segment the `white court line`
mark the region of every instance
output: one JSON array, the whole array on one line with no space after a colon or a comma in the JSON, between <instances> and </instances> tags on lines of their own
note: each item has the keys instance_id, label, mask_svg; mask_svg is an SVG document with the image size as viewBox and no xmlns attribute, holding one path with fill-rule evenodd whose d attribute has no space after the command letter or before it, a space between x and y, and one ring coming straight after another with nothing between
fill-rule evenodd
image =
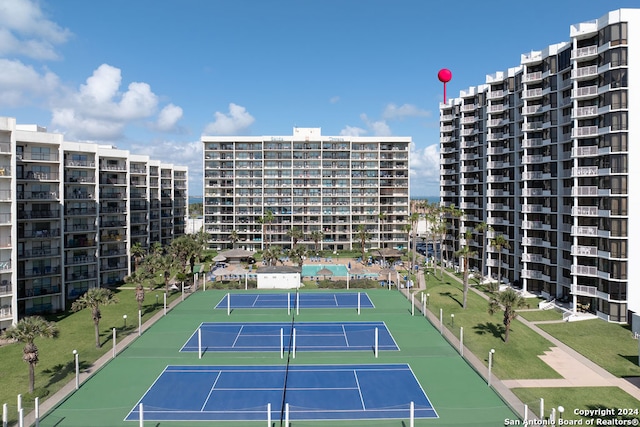
<instances>
[{"instance_id":1,"label":"white court line","mask_svg":"<svg viewBox=\"0 0 640 427\"><path fill-rule=\"evenodd\" d=\"M256 295L253 303L253 304L250 306L255 307L258 301L260 296L258 295Z\"/></svg>"},{"instance_id":2,"label":"white court line","mask_svg":"<svg viewBox=\"0 0 640 427\"><path fill-rule=\"evenodd\" d=\"M362 406L362 409L366 411L366 407L360 386L357 374L357 370L354 370L353 372L355 379Z\"/></svg>"},{"instance_id":3,"label":"white court line","mask_svg":"<svg viewBox=\"0 0 640 427\"><path fill-rule=\"evenodd\" d=\"M242 333L244 326L243 324L238 331L236 335L236 337L232 345L231 344L231 348L235 348L236 344Z\"/></svg>"},{"instance_id":4,"label":"white court line","mask_svg":"<svg viewBox=\"0 0 640 427\"><path fill-rule=\"evenodd\" d=\"M223 371L219 371L217 376L213 383L209 393L208 394L200 410L200 412L204 411L204 409L206 406L215 388L215 386L222 372Z\"/></svg>"},{"instance_id":5,"label":"white court line","mask_svg":"<svg viewBox=\"0 0 640 427\"><path fill-rule=\"evenodd\" d=\"M342 328L345 342L345 346L348 348L350 347L347 335L344 324L342 324Z\"/></svg>"}]
</instances>

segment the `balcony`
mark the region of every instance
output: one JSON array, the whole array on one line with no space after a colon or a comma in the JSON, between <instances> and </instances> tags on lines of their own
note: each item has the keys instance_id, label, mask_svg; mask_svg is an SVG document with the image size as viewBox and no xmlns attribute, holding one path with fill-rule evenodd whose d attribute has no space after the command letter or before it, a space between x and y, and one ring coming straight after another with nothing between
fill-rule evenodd
<instances>
[{"instance_id":1,"label":"balcony","mask_svg":"<svg viewBox=\"0 0 640 427\"><path fill-rule=\"evenodd\" d=\"M523 147L521 148L534 148L543 146L544 143L542 138L525 138L522 142L521 146Z\"/></svg>"},{"instance_id":2,"label":"balcony","mask_svg":"<svg viewBox=\"0 0 640 427\"><path fill-rule=\"evenodd\" d=\"M583 118L594 117L598 115L598 107L596 106L584 106L586 107L581 107L575 108L572 112L572 118Z\"/></svg>"},{"instance_id":3,"label":"balcony","mask_svg":"<svg viewBox=\"0 0 640 427\"><path fill-rule=\"evenodd\" d=\"M589 138L598 136L598 127L596 126L586 126L582 127L573 128L571 134L572 138Z\"/></svg>"},{"instance_id":4,"label":"balcony","mask_svg":"<svg viewBox=\"0 0 640 427\"><path fill-rule=\"evenodd\" d=\"M572 226L571 229L571 236L576 236L597 237L599 233L598 232L598 227L594 226Z\"/></svg>"},{"instance_id":5,"label":"balcony","mask_svg":"<svg viewBox=\"0 0 640 427\"><path fill-rule=\"evenodd\" d=\"M597 267L593 266L573 265L571 267L571 274L574 275L585 276L596 277L598 276L598 272Z\"/></svg>"},{"instance_id":6,"label":"balcony","mask_svg":"<svg viewBox=\"0 0 640 427\"><path fill-rule=\"evenodd\" d=\"M597 97L598 95L598 87L599 86L595 85L593 86L583 87L575 89L572 90L572 98L576 99L580 99Z\"/></svg>"},{"instance_id":7,"label":"balcony","mask_svg":"<svg viewBox=\"0 0 640 427\"><path fill-rule=\"evenodd\" d=\"M573 187L571 192L572 196L597 196L599 192L597 186L579 186L577 187Z\"/></svg>"},{"instance_id":8,"label":"balcony","mask_svg":"<svg viewBox=\"0 0 640 427\"><path fill-rule=\"evenodd\" d=\"M542 238L524 237L522 239L522 245L525 246L542 246L544 242Z\"/></svg>"},{"instance_id":9,"label":"balcony","mask_svg":"<svg viewBox=\"0 0 640 427\"><path fill-rule=\"evenodd\" d=\"M599 155L599 150L597 146L583 146L585 147L580 147L572 148L572 156L575 157L588 157L595 156Z\"/></svg>"},{"instance_id":10,"label":"balcony","mask_svg":"<svg viewBox=\"0 0 640 427\"><path fill-rule=\"evenodd\" d=\"M523 100L524 99L528 99L539 98L543 96L543 89L541 88L537 88L535 89L525 90L522 95Z\"/></svg>"},{"instance_id":11,"label":"balcony","mask_svg":"<svg viewBox=\"0 0 640 427\"><path fill-rule=\"evenodd\" d=\"M598 55L598 48L597 44L592 46L583 47L572 51L572 55L571 59L587 59L595 57Z\"/></svg>"},{"instance_id":12,"label":"balcony","mask_svg":"<svg viewBox=\"0 0 640 427\"><path fill-rule=\"evenodd\" d=\"M598 247L594 246L593 246L571 245L571 255L578 256L598 256Z\"/></svg>"},{"instance_id":13,"label":"balcony","mask_svg":"<svg viewBox=\"0 0 640 427\"><path fill-rule=\"evenodd\" d=\"M584 80L591 79L598 76L598 69L597 65L590 65L592 66L582 67L572 70L571 74L573 79L578 80Z\"/></svg>"},{"instance_id":14,"label":"balcony","mask_svg":"<svg viewBox=\"0 0 640 427\"><path fill-rule=\"evenodd\" d=\"M523 253L522 256L522 261L524 262L541 263L546 259L540 254L535 254Z\"/></svg>"},{"instance_id":15,"label":"balcony","mask_svg":"<svg viewBox=\"0 0 640 427\"><path fill-rule=\"evenodd\" d=\"M598 207L596 206L576 206L572 207L571 212L572 216L582 216L595 217L599 216Z\"/></svg>"},{"instance_id":16,"label":"balcony","mask_svg":"<svg viewBox=\"0 0 640 427\"><path fill-rule=\"evenodd\" d=\"M537 71L539 72L535 72L524 74L523 77L523 82L528 83L526 82L531 82L538 81L542 79L543 75L542 71Z\"/></svg>"},{"instance_id":17,"label":"balcony","mask_svg":"<svg viewBox=\"0 0 640 427\"><path fill-rule=\"evenodd\" d=\"M571 170L571 176L574 177L594 177L599 175L599 171L598 166L584 166L582 167L573 167Z\"/></svg>"}]
</instances>

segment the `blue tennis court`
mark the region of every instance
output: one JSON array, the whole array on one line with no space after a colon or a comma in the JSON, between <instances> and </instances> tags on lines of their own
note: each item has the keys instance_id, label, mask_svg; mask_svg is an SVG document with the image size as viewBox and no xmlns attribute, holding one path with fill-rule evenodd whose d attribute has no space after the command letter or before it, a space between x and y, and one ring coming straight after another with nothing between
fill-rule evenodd
<instances>
[{"instance_id":1,"label":"blue tennis court","mask_svg":"<svg viewBox=\"0 0 640 427\"><path fill-rule=\"evenodd\" d=\"M356 292L350 293L300 293L293 292L289 293L280 293L250 294L242 293L226 294L215 307L217 309L262 308L292 308L299 307L300 309L317 308L358 308L358 300L361 308L375 308L368 295L364 292L360 293Z\"/></svg>"},{"instance_id":2,"label":"blue tennis court","mask_svg":"<svg viewBox=\"0 0 640 427\"><path fill-rule=\"evenodd\" d=\"M198 352L200 339L202 351L281 351L282 347L287 352L291 347L295 328L295 351L374 351L376 328L378 335L378 350L400 350L384 322L297 322L293 324L289 322L269 322L253 323L229 322L227 323L201 323L200 328L200 338L197 329L180 351L185 352Z\"/></svg>"},{"instance_id":3,"label":"blue tennis court","mask_svg":"<svg viewBox=\"0 0 640 427\"><path fill-rule=\"evenodd\" d=\"M288 404L289 417L290 421L393 419L410 419L410 402L414 403L414 418L438 418L437 414L409 366L405 364L381 364L377 365L290 365L288 372L286 366L168 366L130 412L124 420L132 421L140 419L139 404L143 404L144 421L240 421L281 420L284 405ZM266 411L270 403L270 415Z\"/></svg>"}]
</instances>

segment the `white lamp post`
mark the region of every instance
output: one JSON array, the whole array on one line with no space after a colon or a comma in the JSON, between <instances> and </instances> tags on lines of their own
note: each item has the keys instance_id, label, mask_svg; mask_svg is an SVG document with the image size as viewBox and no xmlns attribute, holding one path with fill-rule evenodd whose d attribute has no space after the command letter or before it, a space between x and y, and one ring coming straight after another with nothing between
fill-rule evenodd
<instances>
[{"instance_id":1,"label":"white lamp post","mask_svg":"<svg viewBox=\"0 0 640 427\"><path fill-rule=\"evenodd\" d=\"M122 329L126 329L126 327L127 316L125 313L123 316L123 320L124 328Z\"/></svg>"},{"instance_id":2,"label":"white lamp post","mask_svg":"<svg viewBox=\"0 0 640 427\"><path fill-rule=\"evenodd\" d=\"M488 386L491 386L491 376L493 357L494 352L495 354L495 349L491 349L489 353L488 366Z\"/></svg>"},{"instance_id":3,"label":"white lamp post","mask_svg":"<svg viewBox=\"0 0 640 427\"><path fill-rule=\"evenodd\" d=\"M75 387L77 391L79 388L79 356L77 350L73 349L72 354L74 355L75 367Z\"/></svg>"}]
</instances>

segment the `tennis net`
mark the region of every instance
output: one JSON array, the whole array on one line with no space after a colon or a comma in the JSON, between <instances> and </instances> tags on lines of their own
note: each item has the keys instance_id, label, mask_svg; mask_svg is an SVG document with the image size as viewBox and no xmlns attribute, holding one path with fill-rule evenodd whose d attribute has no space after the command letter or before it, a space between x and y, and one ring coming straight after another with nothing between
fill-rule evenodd
<instances>
[{"instance_id":1,"label":"tennis net","mask_svg":"<svg viewBox=\"0 0 640 427\"><path fill-rule=\"evenodd\" d=\"M280 426L282 427L284 422L286 400L287 382L291 357L292 350L293 346L293 339L295 316L296 307L298 300L298 291L296 288L296 292L294 296L293 304L292 317L290 331L287 359L285 370L283 389L281 409L280 420Z\"/></svg>"}]
</instances>

